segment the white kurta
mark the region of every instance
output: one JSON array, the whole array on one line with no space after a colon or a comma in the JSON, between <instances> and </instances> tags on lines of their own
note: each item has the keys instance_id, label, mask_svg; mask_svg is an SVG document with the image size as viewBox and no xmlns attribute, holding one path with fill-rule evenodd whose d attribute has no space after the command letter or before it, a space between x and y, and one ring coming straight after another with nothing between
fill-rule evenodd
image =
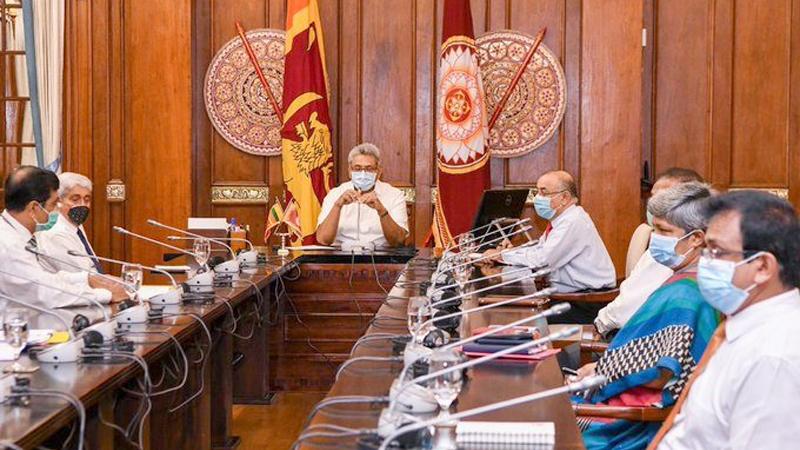
<instances>
[{"instance_id":1,"label":"white kurta","mask_svg":"<svg viewBox=\"0 0 800 450\"><path fill-rule=\"evenodd\" d=\"M342 207L336 236L334 244L350 244L359 243L363 244L372 243L377 246L387 246L388 242L384 236L377 211L367 205L356 202ZM396 224L408 231L408 222L405 197L402 191L384 182L376 181L375 190L378 198L387 210L389 214ZM318 221L318 226L324 221L333 208L335 203L345 191L353 189L352 182L345 182L330 191L324 199Z\"/></svg>"},{"instance_id":2,"label":"white kurta","mask_svg":"<svg viewBox=\"0 0 800 450\"><path fill-rule=\"evenodd\" d=\"M620 292L616 299L600 310L594 323L597 329L602 335L612 330L622 328L630 318L645 302L653 292L657 289L674 273L672 269L656 262L647 249L636 264L631 273L619 286Z\"/></svg>"},{"instance_id":3,"label":"white kurta","mask_svg":"<svg viewBox=\"0 0 800 450\"><path fill-rule=\"evenodd\" d=\"M672 428L659 445L658 449L780 449L797 448L800 438L800 335L800 293L795 289L751 306L728 318L725 324L726 337L700 376L696 379Z\"/></svg>"},{"instance_id":4,"label":"white kurta","mask_svg":"<svg viewBox=\"0 0 800 450\"><path fill-rule=\"evenodd\" d=\"M57 270L68 272L88 271L97 272L92 259L73 256L67 252L72 251L82 254L88 253L77 233L79 229L86 236L83 227L78 227L73 224L66 218L60 214L57 222L51 230L37 233L37 238L41 251L58 259L70 263L71 265L52 260L47 261Z\"/></svg>"},{"instance_id":5,"label":"white kurta","mask_svg":"<svg viewBox=\"0 0 800 450\"><path fill-rule=\"evenodd\" d=\"M522 248L503 254L503 261L510 264L536 267L546 265L551 269L550 280L551 284L559 292L573 292L590 289L613 288L616 284L616 272L609 254L592 220L581 206L572 205L550 223L552 228L547 235L543 234L536 245Z\"/></svg>"},{"instance_id":6,"label":"white kurta","mask_svg":"<svg viewBox=\"0 0 800 450\"><path fill-rule=\"evenodd\" d=\"M92 289L88 283L88 274L84 272L66 272L62 271L52 272L39 262L40 257L24 249L32 237L31 233L7 212L3 210L0 222L0 270L53 286L60 289L50 288L0 272L0 292L8 296L52 308L87 305L86 301L74 296L81 295L103 303L109 303L112 297L111 293L104 289Z\"/></svg>"}]
</instances>

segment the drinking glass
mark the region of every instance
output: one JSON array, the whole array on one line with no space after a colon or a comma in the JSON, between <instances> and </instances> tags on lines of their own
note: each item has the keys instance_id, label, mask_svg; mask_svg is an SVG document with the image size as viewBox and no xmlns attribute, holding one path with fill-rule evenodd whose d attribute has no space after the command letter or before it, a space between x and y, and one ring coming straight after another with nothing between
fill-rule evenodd
<instances>
[{"instance_id":1,"label":"drinking glass","mask_svg":"<svg viewBox=\"0 0 800 450\"><path fill-rule=\"evenodd\" d=\"M453 276L455 281L459 286L462 289L471 276L473 267L469 262L470 260L468 254L461 252L455 259L454 263Z\"/></svg>"},{"instance_id":2,"label":"drinking glass","mask_svg":"<svg viewBox=\"0 0 800 450\"><path fill-rule=\"evenodd\" d=\"M447 414L452 403L458 396L463 385L462 370L452 370L430 380L429 386L443 414ZM455 350L437 350L432 353L429 360L429 373L433 373L442 370L451 368L459 363L463 360Z\"/></svg>"},{"instance_id":3,"label":"drinking glass","mask_svg":"<svg viewBox=\"0 0 800 450\"><path fill-rule=\"evenodd\" d=\"M427 297L423 296L414 296L410 298L408 305L408 330L412 336L417 334L420 326L431 318L431 314Z\"/></svg>"},{"instance_id":4,"label":"drinking glass","mask_svg":"<svg viewBox=\"0 0 800 450\"><path fill-rule=\"evenodd\" d=\"M28 313L25 309L17 308L7 308L4 317L3 324L3 328L5 340L15 351L15 353L20 352L26 346L28 338ZM20 372L24 369L16 360L8 370L11 372Z\"/></svg>"},{"instance_id":5,"label":"drinking glass","mask_svg":"<svg viewBox=\"0 0 800 450\"><path fill-rule=\"evenodd\" d=\"M121 272L122 280L125 284L125 289L131 300L135 300L137 294L143 282L143 273L142 266L137 264L124 264Z\"/></svg>"},{"instance_id":6,"label":"drinking glass","mask_svg":"<svg viewBox=\"0 0 800 450\"><path fill-rule=\"evenodd\" d=\"M472 233L465 233L459 237L458 244L461 252L467 254L467 255L476 251L477 247L475 237Z\"/></svg>"},{"instance_id":7,"label":"drinking glass","mask_svg":"<svg viewBox=\"0 0 800 450\"><path fill-rule=\"evenodd\" d=\"M201 268L205 267L205 266L209 259L211 254L211 244L209 240L204 238L199 238L194 241L193 248L193 252L195 255L195 259L197 263Z\"/></svg>"}]
</instances>

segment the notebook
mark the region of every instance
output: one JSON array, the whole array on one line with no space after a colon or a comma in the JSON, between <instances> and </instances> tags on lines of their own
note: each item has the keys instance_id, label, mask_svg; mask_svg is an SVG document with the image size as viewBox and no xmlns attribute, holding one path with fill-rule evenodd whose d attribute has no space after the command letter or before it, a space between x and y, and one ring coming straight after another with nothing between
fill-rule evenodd
<instances>
[{"instance_id":1,"label":"notebook","mask_svg":"<svg viewBox=\"0 0 800 450\"><path fill-rule=\"evenodd\" d=\"M555 427L553 422L516 422L482 421L463 421L458 423L456 427L457 443L460 448L469 448L473 449L482 448L491 449L510 448L552 448L555 443Z\"/></svg>"}]
</instances>

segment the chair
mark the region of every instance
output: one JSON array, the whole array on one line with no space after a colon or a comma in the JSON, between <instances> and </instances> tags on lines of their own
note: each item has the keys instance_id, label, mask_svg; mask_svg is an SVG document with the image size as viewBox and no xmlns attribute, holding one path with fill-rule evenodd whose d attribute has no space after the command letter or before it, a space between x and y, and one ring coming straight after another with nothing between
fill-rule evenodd
<instances>
[{"instance_id":1,"label":"chair","mask_svg":"<svg viewBox=\"0 0 800 450\"><path fill-rule=\"evenodd\" d=\"M640 422L663 422L669 415L671 408L614 406L598 405L574 404L573 409L577 417L592 417L612 419L619 419Z\"/></svg>"}]
</instances>

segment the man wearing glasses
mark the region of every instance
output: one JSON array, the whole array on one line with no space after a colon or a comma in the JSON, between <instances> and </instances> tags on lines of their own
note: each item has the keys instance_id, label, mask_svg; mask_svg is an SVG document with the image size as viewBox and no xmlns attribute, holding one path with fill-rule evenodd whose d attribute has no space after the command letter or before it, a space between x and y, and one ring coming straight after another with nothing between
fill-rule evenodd
<instances>
[{"instance_id":1,"label":"man wearing glasses","mask_svg":"<svg viewBox=\"0 0 800 450\"><path fill-rule=\"evenodd\" d=\"M794 447L800 440L800 416L797 411L800 401L800 297L797 288L800 282L800 225L795 210L788 202L770 194L756 191L738 191L710 199L706 211L708 226L705 238L706 248L699 261L697 279L699 289L706 301L726 316L710 342L670 415L651 444L650 449L683 449L742 448L776 449Z\"/></svg>"},{"instance_id":2,"label":"man wearing glasses","mask_svg":"<svg viewBox=\"0 0 800 450\"><path fill-rule=\"evenodd\" d=\"M350 180L331 190L324 199L318 221L316 236L318 242L325 245L335 244L345 246L352 245L376 248L402 246L408 234L408 223L404 192L380 180L382 169L380 151L374 144L362 143L351 150L348 157Z\"/></svg>"},{"instance_id":3,"label":"man wearing glasses","mask_svg":"<svg viewBox=\"0 0 800 450\"><path fill-rule=\"evenodd\" d=\"M578 203L577 186L572 176L565 171L552 171L544 174L537 180L537 194L534 200L534 207L537 215L549 222L536 245L500 254L501 248L488 250L486 255L493 256L494 261L514 265L536 267L547 266L551 269L550 282L559 292L573 292L612 288L616 283L616 275L614 266L609 254L590 216ZM576 303L567 314L555 318L561 323L592 323L599 309L596 305L580 304Z\"/></svg>"}]
</instances>

